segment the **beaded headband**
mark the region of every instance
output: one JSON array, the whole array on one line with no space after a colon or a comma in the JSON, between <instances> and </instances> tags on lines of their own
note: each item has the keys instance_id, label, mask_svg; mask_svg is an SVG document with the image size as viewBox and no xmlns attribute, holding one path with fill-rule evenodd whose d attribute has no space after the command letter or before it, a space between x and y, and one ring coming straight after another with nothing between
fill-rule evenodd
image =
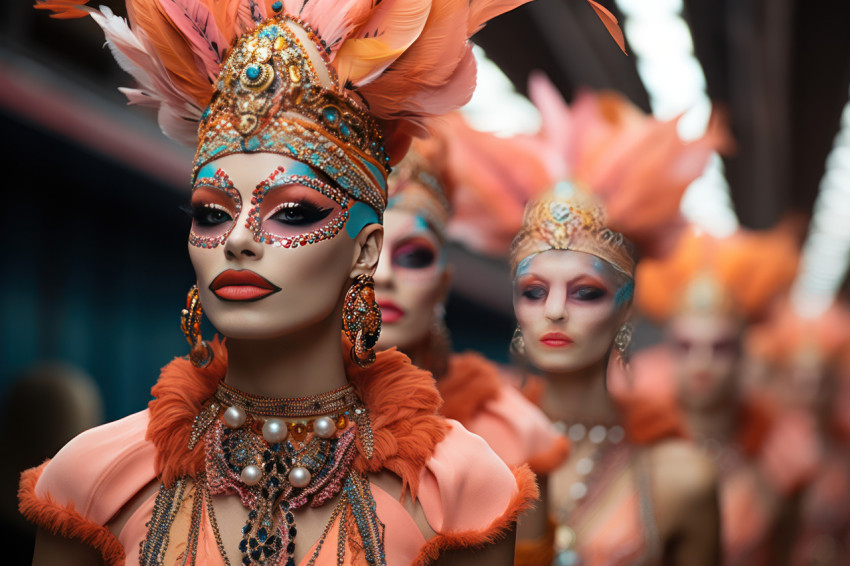
<instances>
[{"instance_id":1,"label":"beaded headband","mask_svg":"<svg viewBox=\"0 0 850 566\"><path fill-rule=\"evenodd\" d=\"M394 169L389 178L389 193L388 208L407 211L423 217L440 238L445 238L447 225L452 213L452 208L447 190L446 182L432 162L415 147L421 143L416 145Z\"/></svg>"},{"instance_id":2,"label":"beaded headband","mask_svg":"<svg viewBox=\"0 0 850 566\"><path fill-rule=\"evenodd\" d=\"M623 235L608 228L604 209L588 195L578 190L569 181L560 181L553 190L530 202L526 208L523 218L522 227L512 243L511 252L511 264L512 274L516 274L518 266L524 259L541 252L551 250L570 250L592 254L606 261L619 271L630 277L634 278L636 262L633 253L633 246Z\"/></svg>"},{"instance_id":3,"label":"beaded headband","mask_svg":"<svg viewBox=\"0 0 850 566\"><path fill-rule=\"evenodd\" d=\"M319 169L355 198L370 205L380 215L386 205L386 177L389 172L389 160L378 123L348 97L339 93L336 74L324 58L326 52L319 38L301 23L285 14L267 19L238 39L223 64L210 105L203 113L193 174L210 161L235 153L271 152L287 156ZM331 83L330 88L324 87L319 73L324 73Z\"/></svg>"}]
</instances>

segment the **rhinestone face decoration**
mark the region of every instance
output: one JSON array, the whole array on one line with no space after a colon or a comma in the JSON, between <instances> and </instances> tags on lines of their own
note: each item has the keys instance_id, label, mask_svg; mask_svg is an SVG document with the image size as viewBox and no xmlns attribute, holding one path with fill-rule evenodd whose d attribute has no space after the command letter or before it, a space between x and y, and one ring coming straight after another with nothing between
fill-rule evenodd
<instances>
[{"instance_id":1,"label":"rhinestone face decoration","mask_svg":"<svg viewBox=\"0 0 850 566\"><path fill-rule=\"evenodd\" d=\"M348 194L316 178L303 175L288 175L283 167L279 167L271 176L257 186L253 193L251 203L252 207L248 214L247 227L253 232L255 241L279 247L293 248L334 238L345 225L349 218L352 201ZM318 192L338 204L342 209L330 219L325 219L320 226L308 232L292 236L281 236L264 229L260 211L264 199L270 190L287 185L302 185Z\"/></svg>"},{"instance_id":2,"label":"rhinestone face decoration","mask_svg":"<svg viewBox=\"0 0 850 566\"><path fill-rule=\"evenodd\" d=\"M222 233L214 236L199 234L194 223L189 238L189 243L196 247L213 249L224 243L235 225L235 219L239 216L242 207L240 194L226 173L219 168L212 177L199 178L195 183L195 187L206 186L222 191L233 202L235 216L229 227Z\"/></svg>"}]
</instances>

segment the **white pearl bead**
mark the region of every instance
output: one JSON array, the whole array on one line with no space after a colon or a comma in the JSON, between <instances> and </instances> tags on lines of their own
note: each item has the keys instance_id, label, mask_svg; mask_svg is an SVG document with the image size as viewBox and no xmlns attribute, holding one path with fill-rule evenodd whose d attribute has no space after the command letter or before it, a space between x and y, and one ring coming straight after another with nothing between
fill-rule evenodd
<instances>
[{"instance_id":1,"label":"white pearl bead","mask_svg":"<svg viewBox=\"0 0 850 566\"><path fill-rule=\"evenodd\" d=\"M585 426L581 423L577 423L570 426L569 431L569 438L575 442L580 442L585 436L587 431Z\"/></svg>"},{"instance_id":2,"label":"white pearl bead","mask_svg":"<svg viewBox=\"0 0 850 566\"><path fill-rule=\"evenodd\" d=\"M595 444L599 444L605 440L607 436L607 430L604 426L600 425L596 425L589 431L588 436L591 442Z\"/></svg>"},{"instance_id":3,"label":"white pearl bead","mask_svg":"<svg viewBox=\"0 0 850 566\"><path fill-rule=\"evenodd\" d=\"M577 473L583 476L589 474L592 470L594 466L593 459L586 457L579 460L576 464L575 468Z\"/></svg>"},{"instance_id":4,"label":"white pearl bead","mask_svg":"<svg viewBox=\"0 0 850 566\"><path fill-rule=\"evenodd\" d=\"M321 438L327 439L333 437L336 432L336 423L330 417L324 416L316 419L313 424L314 433Z\"/></svg>"},{"instance_id":5,"label":"white pearl bead","mask_svg":"<svg viewBox=\"0 0 850 566\"><path fill-rule=\"evenodd\" d=\"M616 444L620 442L624 439L625 435L625 431L621 426L615 425L608 431L608 439L610 443Z\"/></svg>"},{"instance_id":6,"label":"white pearl bead","mask_svg":"<svg viewBox=\"0 0 850 566\"><path fill-rule=\"evenodd\" d=\"M288 432L286 424L279 419L271 418L265 421L262 430L262 434L265 440L270 443L276 443L284 440L287 436Z\"/></svg>"},{"instance_id":7,"label":"white pearl bead","mask_svg":"<svg viewBox=\"0 0 850 566\"><path fill-rule=\"evenodd\" d=\"M241 478L243 482L247 485L252 486L258 483L262 477L262 473L261 469L257 466L252 464L247 466L242 470L241 474Z\"/></svg>"},{"instance_id":8,"label":"white pearl bead","mask_svg":"<svg viewBox=\"0 0 850 566\"><path fill-rule=\"evenodd\" d=\"M302 467L295 467L290 472L288 478L291 485L297 488L303 488L309 485L312 478L310 471L306 468Z\"/></svg>"},{"instance_id":9,"label":"white pearl bead","mask_svg":"<svg viewBox=\"0 0 850 566\"><path fill-rule=\"evenodd\" d=\"M582 482L576 482L570 486L569 491L570 496L572 499L577 501L583 498L587 493L587 486Z\"/></svg>"},{"instance_id":10,"label":"white pearl bead","mask_svg":"<svg viewBox=\"0 0 850 566\"><path fill-rule=\"evenodd\" d=\"M232 428L240 428L245 422L247 417L245 412L240 408L236 406L230 406L225 410L223 417L224 420L227 425Z\"/></svg>"}]
</instances>

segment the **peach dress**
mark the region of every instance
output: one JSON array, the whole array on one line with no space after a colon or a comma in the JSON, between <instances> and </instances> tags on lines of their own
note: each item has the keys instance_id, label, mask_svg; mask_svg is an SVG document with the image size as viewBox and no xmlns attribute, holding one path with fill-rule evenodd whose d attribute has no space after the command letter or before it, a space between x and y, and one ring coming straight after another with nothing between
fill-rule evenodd
<instances>
[{"instance_id":1,"label":"peach dress","mask_svg":"<svg viewBox=\"0 0 850 566\"><path fill-rule=\"evenodd\" d=\"M483 438L510 468L515 468L527 463L535 473L546 474L561 465L568 456L569 444L567 440L542 411L503 376L499 366L474 351L451 355L446 375L437 381L437 387L445 402L440 412L447 417L459 421L465 428Z\"/></svg>"},{"instance_id":2,"label":"peach dress","mask_svg":"<svg viewBox=\"0 0 850 566\"><path fill-rule=\"evenodd\" d=\"M358 455L353 467L368 474L389 470L400 476L409 495L417 499L434 534L428 541L402 503L375 484L370 483L378 517L385 527L386 564L427 564L447 549L475 546L497 538L511 527L519 512L537 495L533 475L526 467L511 472L482 439L466 431L460 424L435 414L440 402L430 375L411 365L405 355L393 350L379 354L375 365L364 371L347 360L347 374L370 413L376 450L371 461ZM200 371L179 358L164 368L149 409L83 433L63 448L52 460L23 474L20 491L21 511L38 526L66 537L75 538L99 550L107 564L139 564L140 544L145 540L154 507L155 494L142 502L116 536L104 526L152 480L170 485L180 478L188 478L183 509L192 509L186 503L195 495L191 478L202 469L204 461L185 447L194 417L226 372L226 351L216 342L216 359L210 367ZM198 564L224 566L208 514L203 512L196 552ZM164 564L176 564L187 545L190 524L187 510L172 521ZM321 566L337 564L337 529L331 527L314 563ZM362 554L347 553L345 564L365 563ZM306 564L313 553L309 551L301 564Z\"/></svg>"}]
</instances>

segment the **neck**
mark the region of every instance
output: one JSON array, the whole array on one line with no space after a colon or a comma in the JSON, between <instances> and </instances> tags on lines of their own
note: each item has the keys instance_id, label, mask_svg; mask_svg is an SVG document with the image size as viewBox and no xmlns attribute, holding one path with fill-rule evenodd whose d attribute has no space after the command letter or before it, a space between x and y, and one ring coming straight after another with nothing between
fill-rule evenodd
<instances>
[{"instance_id":1,"label":"neck","mask_svg":"<svg viewBox=\"0 0 850 566\"><path fill-rule=\"evenodd\" d=\"M228 353L228 367L225 380L228 385L250 394L272 397L304 397L320 394L345 386L348 382L345 371L339 325L339 316L332 315L328 320L283 337L261 340L241 340L228 338L226 342Z\"/></svg>"},{"instance_id":2,"label":"neck","mask_svg":"<svg viewBox=\"0 0 850 566\"><path fill-rule=\"evenodd\" d=\"M685 407L685 418L690 434L696 438L710 438L725 444L734 442L738 424L738 413L739 405L730 399L728 402L718 403L716 407L698 408L691 408Z\"/></svg>"},{"instance_id":3,"label":"neck","mask_svg":"<svg viewBox=\"0 0 850 566\"><path fill-rule=\"evenodd\" d=\"M542 402L544 411L551 419L569 422L612 424L619 422L619 412L606 389L605 382L607 363L607 358L584 369L568 372L545 372L543 375L547 382L547 390Z\"/></svg>"}]
</instances>

